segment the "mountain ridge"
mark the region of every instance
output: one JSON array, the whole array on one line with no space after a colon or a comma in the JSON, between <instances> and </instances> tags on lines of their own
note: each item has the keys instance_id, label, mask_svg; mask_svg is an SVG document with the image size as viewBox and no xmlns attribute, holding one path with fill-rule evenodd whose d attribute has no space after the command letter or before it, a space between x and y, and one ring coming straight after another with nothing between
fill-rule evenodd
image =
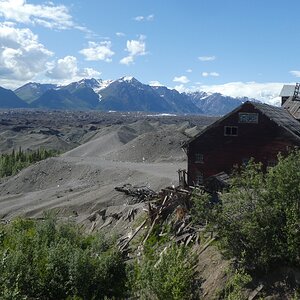
<instances>
[{"instance_id":1,"label":"mountain ridge","mask_svg":"<svg viewBox=\"0 0 300 300\"><path fill-rule=\"evenodd\" d=\"M106 80L91 78L90 79L84 78L66 85L45 84L32 82L26 84L18 88L14 92L22 101L22 107L50 109L89 110L120 111L136 111L160 113L192 114L223 115L235 108L245 101L250 100L246 97L238 98L231 97L216 93L209 94L205 92L201 91L185 93L181 93L174 89L171 89L165 86L152 86L142 83L134 77L130 76L125 76L115 80Z\"/></svg>"}]
</instances>

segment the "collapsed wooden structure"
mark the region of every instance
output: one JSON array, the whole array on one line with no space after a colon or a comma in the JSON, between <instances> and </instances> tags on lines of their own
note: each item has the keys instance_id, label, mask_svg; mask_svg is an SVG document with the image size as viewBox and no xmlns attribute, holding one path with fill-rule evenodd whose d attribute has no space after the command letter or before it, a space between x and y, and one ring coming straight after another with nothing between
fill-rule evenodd
<instances>
[{"instance_id":1,"label":"collapsed wooden structure","mask_svg":"<svg viewBox=\"0 0 300 300\"><path fill-rule=\"evenodd\" d=\"M143 197L145 204L145 210L147 213L147 218L136 228L134 232L126 236L121 237L118 241L118 246L121 252L127 252L130 243L141 230L147 228L142 239L141 246L144 246L151 234L159 228L159 232L162 228L162 223L170 227L171 242L187 245L191 243L199 243L200 232L203 231L205 226L195 225L192 222L190 213L191 205L191 197L198 193L203 193L205 190L198 188L190 189L186 189L179 187L166 187L157 194L148 194L147 190L145 190L146 195ZM126 189L118 189L115 189L128 195ZM161 232L158 234L162 235L165 233ZM140 198L140 194L135 197Z\"/></svg>"}]
</instances>

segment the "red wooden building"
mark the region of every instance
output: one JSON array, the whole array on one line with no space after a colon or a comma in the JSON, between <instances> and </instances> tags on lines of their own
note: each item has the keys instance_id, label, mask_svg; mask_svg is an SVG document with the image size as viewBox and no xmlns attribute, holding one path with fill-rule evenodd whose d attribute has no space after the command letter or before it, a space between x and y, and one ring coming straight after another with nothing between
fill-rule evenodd
<instances>
[{"instance_id":1,"label":"red wooden building","mask_svg":"<svg viewBox=\"0 0 300 300\"><path fill-rule=\"evenodd\" d=\"M241 165L245 163L252 157L258 162L262 162L265 166L273 166L276 162L277 156L279 152L285 154L289 149L300 145L300 123L285 109L255 102L246 102L214 123L209 126L184 145L188 158L188 185L195 185L202 184L204 179L221 172L225 172L230 174L235 165Z\"/></svg>"}]
</instances>

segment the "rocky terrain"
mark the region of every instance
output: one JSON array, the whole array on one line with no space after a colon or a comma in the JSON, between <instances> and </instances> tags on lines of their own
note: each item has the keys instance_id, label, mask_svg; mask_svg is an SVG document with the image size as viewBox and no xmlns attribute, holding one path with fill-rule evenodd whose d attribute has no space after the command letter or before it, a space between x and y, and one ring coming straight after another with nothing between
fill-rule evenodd
<instances>
[{"instance_id":1,"label":"rocky terrain","mask_svg":"<svg viewBox=\"0 0 300 300\"><path fill-rule=\"evenodd\" d=\"M90 217L104 209L108 216L124 210L129 210L130 206L123 205L129 200L124 195L114 190L115 187L128 183L139 186L146 186L157 191L165 186L176 185L178 181L177 169L186 167L186 156L181 148L181 144L216 119L211 117L183 116L171 116L149 115L137 113L102 113L98 112L26 111L11 110L0 112L0 148L2 153L11 151L20 147L24 149L35 149L42 147L49 149L58 149L64 152L61 156L39 162L22 171L15 176L2 179L0 186L0 212L2 220L10 219L18 215L29 217L41 217L44 211L55 209L62 218L72 218L77 222L85 223L87 227L91 226ZM97 228L103 225L101 220L97 224Z\"/></svg>"}]
</instances>

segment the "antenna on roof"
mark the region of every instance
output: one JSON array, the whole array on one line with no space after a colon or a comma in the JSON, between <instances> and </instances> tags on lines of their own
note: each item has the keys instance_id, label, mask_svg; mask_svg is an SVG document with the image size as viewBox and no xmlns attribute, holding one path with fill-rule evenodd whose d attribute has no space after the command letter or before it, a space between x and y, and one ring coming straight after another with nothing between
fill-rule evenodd
<instances>
[{"instance_id":1,"label":"antenna on roof","mask_svg":"<svg viewBox=\"0 0 300 300\"><path fill-rule=\"evenodd\" d=\"M296 85L294 90L293 99L291 100L296 101L300 101L299 92L300 87L300 83L296 83Z\"/></svg>"}]
</instances>

